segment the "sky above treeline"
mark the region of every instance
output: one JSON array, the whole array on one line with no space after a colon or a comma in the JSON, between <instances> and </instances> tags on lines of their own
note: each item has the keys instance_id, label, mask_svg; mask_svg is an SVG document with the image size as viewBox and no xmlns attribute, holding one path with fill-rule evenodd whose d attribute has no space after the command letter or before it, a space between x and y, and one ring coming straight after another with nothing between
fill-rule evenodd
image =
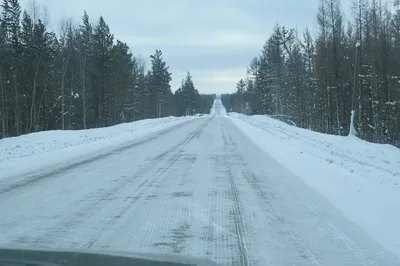
<instances>
[{"instance_id":1,"label":"sky above treeline","mask_svg":"<svg viewBox=\"0 0 400 266\"><path fill-rule=\"evenodd\" d=\"M84 9L88 12L91 22L96 23L101 14L104 18L115 38L127 43L131 49L134 55L139 55L149 64L149 56L154 53L156 49L161 49L172 74L171 86L173 91L177 89L188 70L192 74L194 82L200 93L220 93L233 92L239 79L246 77L246 69L252 58L260 53L263 45L270 35L276 23L289 28L297 28L301 33L307 25L312 33L316 32L315 23L319 0L162 0L36 0L37 4L45 8L48 14L47 18L49 29L58 33L61 20L71 18L76 25L80 24ZM21 7L29 12L32 0L20 0ZM351 0L342 1L344 10L348 9Z\"/></svg>"}]
</instances>

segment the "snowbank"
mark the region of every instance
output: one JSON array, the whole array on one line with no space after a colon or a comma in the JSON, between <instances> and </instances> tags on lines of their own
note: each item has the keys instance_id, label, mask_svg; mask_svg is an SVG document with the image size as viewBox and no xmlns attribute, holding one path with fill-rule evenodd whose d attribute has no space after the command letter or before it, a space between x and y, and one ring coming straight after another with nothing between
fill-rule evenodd
<instances>
[{"instance_id":1,"label":"snowbank","mask_svg":"<svg viewBox=\"0 0 400 266\"><path fill-rule=\"evenodd\" d=\"M354 137L343 137L323 134L304 129L298 128L270 118L266 116L250 116L234 113L230 113L231 120L246 134L266 152L302 179L311 187L326 197L332 204L343 212L349 219L358 224L367 232L385 247L400 257L400 232L398 228L400 221L400 149L393 146L370 143Z\"/></svg>"},{"instance_id":2,"label":"snowbank","mask_svg":"<svg viewBox=\"0 0 400 266\"><path fill-rule=\"evenodd\" d=\"M29 134L16 137L6 138L0 140L0 180L12 177L13 180L19 178L23 179L26 175L31 175L38 171L52 171L80 161L84 157L92 155L94 156L112 149L129 144L133 141L147 137L151 134L159 132L193 119L197 119L200 117L167 117L158 119L148 119L109 127L84 130L47 131Z\"/></svg>"}]
</instances>

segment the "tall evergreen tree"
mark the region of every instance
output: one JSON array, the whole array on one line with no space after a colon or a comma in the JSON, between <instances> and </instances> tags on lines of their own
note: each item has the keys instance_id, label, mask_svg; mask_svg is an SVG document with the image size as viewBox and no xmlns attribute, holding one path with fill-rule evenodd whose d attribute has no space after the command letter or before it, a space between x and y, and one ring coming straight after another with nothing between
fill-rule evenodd
<instances>
[{"instance_id":1,"label":"tall evergreen tree","mask_svg":"<svg viewBox=\"0 0 400 266\"><path fill-rule=\"evenodd\" d=\"M149 73L149 78L148 82L150 97L150 105L153 109L149 117L161 117L166 115L165 110L162 108L165 107L167 95L171 92L170 84L171 78L171 73L169 72L169 68L163 60L161 50L156 50L155 54L150 56L151 60L151 70Z\"/></svg>"},{"instance_id":2,"label":"tall evergreen tree","mask_svg":"<svg viewBox=\"0 0 400 266\"><path fill-rule=\"evenodd\" d=\"M9 79L7 79L7 90L11 90L13 92L14 100L14 104L9 106L11 110L14 110L11 124L14 124L11 134L20 134L22 122L20 97L21 99L20 85L21 63L21 53L20 30L21 32L20 22L21 9L18 0L3 0L2 6L2 19L1 24L6 36L6 42L10 51L9 64Z\"/></svg>"},{"instance_id":3,"label":"tall evergreen tree","mask_svg":"<svg viewBox=\"0 0 400 266\"><path fill-rule=\"evenodd\" d=\"M12 136L41 130L64 129L82 129L105 126L147 118L174 115L185 115L187 112L178 112L178 105L183 103L177 100L170 87L171 75L159 49L151 58L151 69L146 69L144 62L139 56L134 56L127 44L120 40L115 40L104 18L100 17L96 25L92 26L88 14L84 11L80 25L75 27L69 18L61 22L59 35L46 29L46 17L42 18L38 17L37 6L32 5L31 13L21 11L18 0L1 0L0 11L0 137ZM190 77L184 90L190 91L186 100L188 115L197 112L208 112L212 106L213 95L199 95Z\"/></svg>"},{"instance_id":4,"label":"tall evergreen tree","mask_svg":"<svg viewBox=\"0 0 400 266\"><path fill-rule=\"evenodd\" d=\"M381 143L388 143L400 146L400 78L398 57L400 56L400 14L400 1L394 2L394 8L390 9L377 0L355 0L351 3L353 10L353 23L343 24L344 18L339 0L320 0L317 12L317 34L313 37L307 28L302 35L279 26L275 26L273 33L267 40L260 54L251 61L247 71L248 77L246 93L251 97L246 99L242 97L242 92L238 91L233 94L222 96L228 110L241 111L236 102L241 98L250 106L252 114L267 114L286 121L289 119L298 126L332 134L346 135L351 131L366 140Z\"/></svg>"}]
</instances>

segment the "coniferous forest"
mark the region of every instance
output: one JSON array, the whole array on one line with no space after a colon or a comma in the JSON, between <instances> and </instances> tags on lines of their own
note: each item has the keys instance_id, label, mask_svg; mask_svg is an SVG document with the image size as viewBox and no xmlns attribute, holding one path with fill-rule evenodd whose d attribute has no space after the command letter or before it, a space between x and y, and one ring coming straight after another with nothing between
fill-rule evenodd
<instances>
[{"instance_id":1,"label":"coniferous forest","mask_svg":"<svg viewBox=\"0 0 400 266\"><path fill-rule=\"evenodd\" d=\"M316 15L316 25L312 24L303 32L285 27L284 20L275 25L272 35L266 40L261 52L250 62L246 76L238 82L235 93L223 95L223 102L228 110L250 114L267 114L283 120L291 119L298 127L305 128L324 133L341 135L354 134L365 140L380 143L386 143L400 146L400 1L360 0L342 1L346 5L351 4L351 17L345 17L342 4L340 0L319 0L319 6ZM354 129L350 133L352 111L354 115ZM316 27L316 35L310 33Z\"/></svg>"},{"instance_id":2,"label":"coniferous forest","mask_svg":"<svg viewBox=\"0 0 400 266\"><path fill-rule=\"evenodd\" d=\"M2 0L0 9L0 138L47 130L65 129L70 130L101 127L148 118L190 115L197 113L209 113L215 95L201 95L195 87L190 72L182 81L182 85L179 89L170 87L171 74L160 49L150 56L151 63L148 69L141 56L134 56L126 43L115 38L104 18L100 17L94 25L90 21L89 15L84 10L79 25L75 25L69 18L61 22L59 35L48 30L46 13L41 16L40 7L34 4L30 10L22 10L18 0ZM177 89L174 94L172 89Z\"/></svg>"}]
</instances>

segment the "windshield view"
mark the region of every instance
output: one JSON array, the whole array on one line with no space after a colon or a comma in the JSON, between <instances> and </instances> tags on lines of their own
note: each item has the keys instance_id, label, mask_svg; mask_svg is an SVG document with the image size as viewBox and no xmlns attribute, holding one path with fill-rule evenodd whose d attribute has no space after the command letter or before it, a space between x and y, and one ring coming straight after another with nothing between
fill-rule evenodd
<instances>
[{"instance_id":1,"label":"windshield view","mask_svg":"<svg viewBox=\"0 0 400 266\"><path fill-rule=\"evenodd\" d=\"M190 265L301 266L316 265L397 266L400 262L400 0L165 0L0 0L0 265Z\"/></svg>"}]
</instances>

